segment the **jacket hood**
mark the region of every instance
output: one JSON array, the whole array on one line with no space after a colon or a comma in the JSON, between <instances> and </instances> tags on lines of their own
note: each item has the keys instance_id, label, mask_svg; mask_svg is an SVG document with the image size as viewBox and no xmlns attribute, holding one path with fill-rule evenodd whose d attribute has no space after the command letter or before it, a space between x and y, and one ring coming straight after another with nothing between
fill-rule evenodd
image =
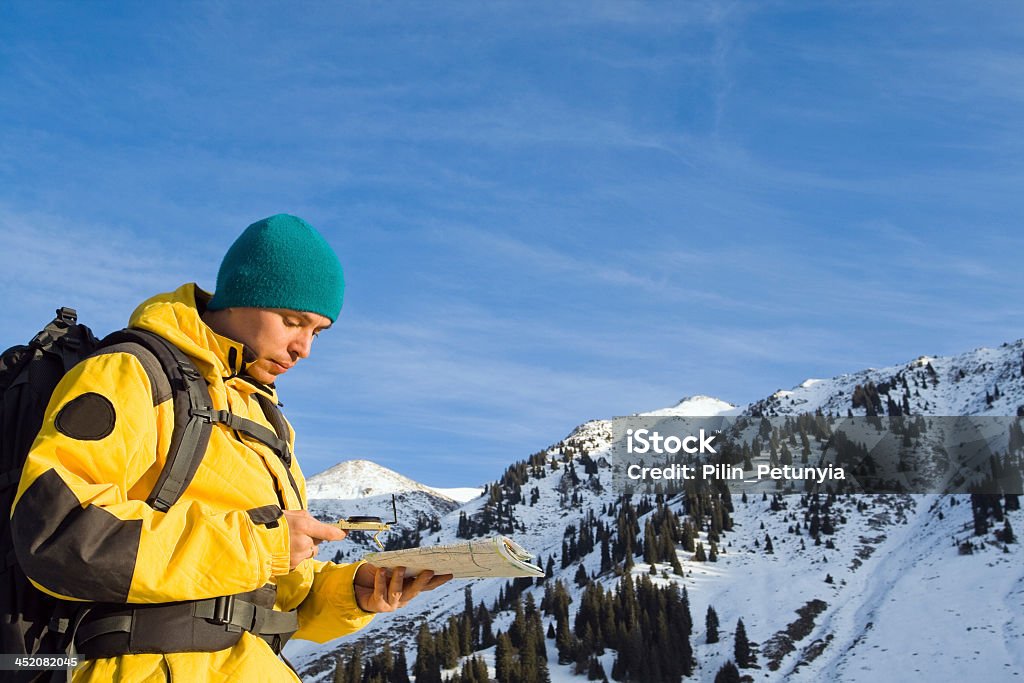
<instances>
[{"instance_id":1,"label":"jacket hood","mask_svg":"<svg viewBox=\"0 0 1024 683\"><path fill-rule=\"evenodd\" d=\"M246 362L253 359L253 353L241 343L216 333L202 320L201 315L212 296L194 283L187 283L170 292L159 294L148 299L139 305L130 317L129 326L150 331L160 335L175 345L195 361L198 369L209 380L219 377L222 381L243 374ZM269 386L250 380L254 389L261 390L276 400L276 392L273 386Z\"/></svg>"}]
</instances>

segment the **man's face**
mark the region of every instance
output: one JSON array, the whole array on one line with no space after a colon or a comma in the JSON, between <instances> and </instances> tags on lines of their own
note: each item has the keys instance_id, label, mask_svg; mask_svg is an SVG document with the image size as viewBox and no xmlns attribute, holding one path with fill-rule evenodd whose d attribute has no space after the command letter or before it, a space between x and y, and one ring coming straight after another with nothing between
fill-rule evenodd
<instances>
[{"instance_id":1,"label":"man's face","mask_svg":"<svg viewBox=\"0 0 1024 683\"><path fill-rule=\"evenodd\" d=\"M237 307L225 310L217 332L242 343L257 355L256 360L246 366L246 372L254 379L265 384L270 384L297 363L299 359L306 358L310 353L313 340L319 333L331 325L330 319L316 313L279 309Z\"/></svg>"}]
</instances>

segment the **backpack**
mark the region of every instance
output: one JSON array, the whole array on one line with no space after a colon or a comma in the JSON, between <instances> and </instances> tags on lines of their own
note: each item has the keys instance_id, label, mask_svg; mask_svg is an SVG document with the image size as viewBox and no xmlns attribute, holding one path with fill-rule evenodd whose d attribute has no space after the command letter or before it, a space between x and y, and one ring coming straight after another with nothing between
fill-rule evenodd
<instances>
[{"instance_id":1,"label":"backpack","mask_svg":"<svg viewBox=\"0 0 1024 683\"><path fill-rule=\"evenodd\" d=\"M99 340L87 326L78 323L76 310L64 307L57 309L56 317L26 345L15 346L0 354L0 513L5 516L0 532L0 652L10 655L55 654L73 651L74 629L86 603L61 601L35 588L18 565L9 522L13 503L28 452L40 428L51 394L65 373L82 360L94 354L124 352L134 355L144 367L155 398L173 400L174 426L165 465L146 503L155 509L165 511L178 500L194 476L206 451L214 422L221 422L270 446L285 462L290 462L287 425L276 404L259 394L259 401L274 430L225 411L213 411L208 386L190 359L178 348L155 333L129 327ZM18 670L13 680L27 681L45 678L46 672Z\"/></svg>"}]
</instances>

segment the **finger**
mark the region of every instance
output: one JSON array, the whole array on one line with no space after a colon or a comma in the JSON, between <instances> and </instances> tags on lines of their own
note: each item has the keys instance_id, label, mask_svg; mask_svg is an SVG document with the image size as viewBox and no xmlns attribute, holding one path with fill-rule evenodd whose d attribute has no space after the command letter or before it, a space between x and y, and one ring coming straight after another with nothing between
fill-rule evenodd
<instances>
[{"instance_id":1,"label":"finger","mask_svg":"<svg viewBox=\"0 0 1024 683\"><path fill-rule=\"evenodd\" d=\"M431 570L423 570L413 579L407 581L407 588L419 592L431 581L434 576L434 572Z\"/></svg>"},{"instance_id":2,"label":"finger","mask_svg":"<svg viewBox=\"0 0 1024 683\"><path fill-rule=\"evenodd\" d=\"M333 540L341 540L346 536L347 532L329 524L320 521L315 518L307 511L284 511L285 515L290 527L297 532L315 539L332 541Z\"/></svg>"},{"instance_id":3,"label":"finger","mask_svg":"<svg viewBox=\"0 0 1024 683\"><path fill-rule=\"evenodd\" d=\"M444 584L453 579L453 574L445 574L433 576L427 584L422 590L427 591L432 590Z\"/></svg>"},{"instance_id":4,"label":"finger","mask_svg":"<svg viewBox=\"0 0 1024 683\"><path fill-rule=\"evenodd\" d=\"M386 572L378 568L374 576L373 590L370 597L371 611L379 612L392 610L387 601L385 596L387 591L388 582L387 581Z\"/></svg>"},{"instance_id":5,"label":"finger","mask_svg":"<svg viewBox=\"0 0 1024 683\"><path fill-rule=\"evenodd\" d=\"M393 608L397 608L402 599L405 582L404 581L404 567L397 567L393 570L389 584L389 592L387 597L387 601Z\"/></svg>"},{"instance_id":6,"label":"finger","mask_svg":"<svg viewBox=\"0 0 1024 683\"><path fill-rule=\"evenodd\" d=\"M367 563L363 563L357 570L354 579L354 584L360 586L372 589L374 586L376 574L381 570L374 565Z\"/></svg>"},{"instance_id":7,"label":"finger","mask_svg":"<svg viewBox=\"0 0 1024 683\"><path fill-rule=\"evenodd\" d=\"M375 599L372 589L360 586L355 586L354 589L357 605L366 612L374 613L381 612L382 601Z\"/></svg>"},{"instance_id":8,"label":"finger","mask_svg":"<svg viewBox=\"0 0 1024 683\"><path fill-rule=\"evenodd\" d=\"M402 601L400 606L404 606L413 598L421 592L432 590L449 581L453 578L453 574L438 575L434 576L431 571L425 578L424 573L417 577L417 582L416 587L406 591L403 595ZM422 585L417 585L422 578Z\"/></svg>"},{"instance_id":9,"label":"finger","mask_svg":"<svg viewBox=\"0 0 1024 683\"><path fill-rule=\"evenodd\" d=\"M404 606L423 590L433 578L434 574L432 570L424 570L417 575L414 579L407 579L404 584L403 589L403 593L401 597L400 606Z\"/></svg>"},{"instance_id":10,"label":"finger","mask_svg":"<svg viewBox=\"0 0 1024 683\"><path fill-rule=\"evenodd\" d=\"M327 524L311 518L309 528L306 532L309 536L320 541L338 541L342 540L347 536L347 532L332 525Z\"/></svg>"}]
</instances>

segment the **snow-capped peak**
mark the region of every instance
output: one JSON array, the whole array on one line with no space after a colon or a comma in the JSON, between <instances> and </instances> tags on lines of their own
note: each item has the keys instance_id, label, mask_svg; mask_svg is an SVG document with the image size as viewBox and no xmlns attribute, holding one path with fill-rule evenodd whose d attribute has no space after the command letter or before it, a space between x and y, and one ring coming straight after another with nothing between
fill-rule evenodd
<instances>
[{"instance_id":1,"label":"snow-capped peak","mask_svg":"<svg viewBox=\"0 0 1024 683\"><path fill-rule=\"evenodd\" d=\"M738 410L737 406L717 398L704 395L697 395L683 398L674 406L640 414L646 416L678 416L707 417L726 414L730 411Z\"/></svg>"},{"instance_id":2,"label":"snow-capped peak","mask_svg":"<svg viewBox=\"0 0 1024 683\"><path fill-rule=\"evenodd\" d=\"M406 477L394 471L367 460L352 460L342 462L307 479L307 494L309 498L355 499L413 491L420 491L449 498L450 497L436 490Z\"/></svg>"}]
</instances>

